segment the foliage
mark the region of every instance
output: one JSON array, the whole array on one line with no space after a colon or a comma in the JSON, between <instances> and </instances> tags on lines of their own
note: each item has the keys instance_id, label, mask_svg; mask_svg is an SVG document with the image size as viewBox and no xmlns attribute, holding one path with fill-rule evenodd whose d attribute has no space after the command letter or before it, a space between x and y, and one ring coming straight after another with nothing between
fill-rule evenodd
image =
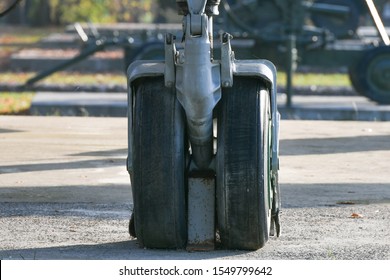
<instances>
[{"instance_id":1,"label":"foliage","mask_svg":"<svg viewBox=\"0 0 390 280\"><path fill-rule=\"evenodd\" d=\"M106 22L145 22L153 20L151 14L153 0L60 0L49 0L52 11L51 16L56 18L59 23L69 23L77 21Z\"/></svg>"},{"instance_id":2,"label":"foliage","mask_svg":"<svg viewBox=\"0 0 390 280\"><path fill-rule=\"evenodd\" d=\"M6 93L2 92L1 94L0 92L0 115L9 114L22 114L26 112L30 108L33 96L33 93L25 92L27 93Z\"/></svg>"},{"instance_id":3,"label":"foliage","mask_svg":"<svg viewBox=\"0 0 390 280\"><path fill-rule=\"evenodd\" d=\"M121 86L125 88L127 82L126 77L122 72L114 73L98 73L100 74L92 73L66 72L56 72L46 78L40 82L40 84L51 85L73 85L77 86L82 85L114 85ZM28 79L33 77L37 73L31 72L2 72L0 76L0 84L7 84L16 86L19 85L23 85Z\"/></svg>"},{"instance_id":4,"label":"foliage","mask_svg":"<svg viewBox=\"0 0 390 280\"><path fill-rule=\"evenodd\" d=\"M150 0L46 0L30 0L25 4L25 9L27 10L29 21L35 25L44 25L41 23L42 18L52 24L66 24L76 22L96 22L103 23L126 22L151 22L153 19L153 13L156 9L156 1ZM48 20L44 19L48 16Z\"/></svg>"},{"instance_id":5,"label":"foliage","mask_svg":"<svg viewBox=\"0 0 390 280\"><path fill-rule=\"evenodd\" d=\"M176 0L26 0L20 2L2 22L10 24L19 24L35 26L62 25L77 22L87 22L104 23L127 22L180 22L181 18L177 19ZM0 0L0 8L6 8L15 0Z\"/></svg>"},{"instance_id":6,"label":"foliage","mask_svg":"<svg viewBox=\"0 0 390 280\"><path fill-rule=\"evenodd\" d=\"M312 73L295 73L293 77L293 82L294 86L307 86L311 87L318 86L342 86L349 87L351 86L348 74L336 74L328 73L330 74ZM287 77L285 72L278 72L278 84L285 85Z\"/></svg>"}]
</instances>

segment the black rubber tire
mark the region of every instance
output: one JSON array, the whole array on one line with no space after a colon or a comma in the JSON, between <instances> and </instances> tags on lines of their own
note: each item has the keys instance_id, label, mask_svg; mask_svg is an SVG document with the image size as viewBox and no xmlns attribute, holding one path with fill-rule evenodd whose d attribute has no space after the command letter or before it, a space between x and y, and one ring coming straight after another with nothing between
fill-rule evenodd
<instances>
[{"instance_id":1,"label":"black rubber tire","mask_svg":"<svg viewBox=\"0 0 390 280\"><path fill-rule=\"evenodd\" d=\"M136 238L135 226L134 219L134 212L132 212L129 222L129 233L131 237Z\"/></svg>"},{"instance_id":2,"label":"black rubber tire","mask_svg":"<svg viewBox=\"0 0 390 280\"><path fill-rule=\"evenodd\" d=\"M317 0L316 3L332 4L335 5L345 6L349 8L350 12L348 16L344 18L340 18L335 16L331 16L326 14L317 13L313 13L311 16L313 23L318 27L327 29L334 34L336 38L344 38L353 36L355 34L359 24L360 16L359 8L355 1L351 0Z\"/></svg>"},{"instance_id":3,"label":"black rubber tire","mask_svg":"<svg viewBox=\"0 0 390 280\"><path fill-rule=\"evenodd\" d=\"M235 79L233 88L223 90L218 119L217 144L217 217L219 233L222 247L230 249L256 250L264 246L268 239L270 231L271 209L272 202L270 198L271 193L269 144L270 140L270 110L269 93L261 81L251 78L240 77Z\"/></svg>"},{"instance_id":4,"label":"black rubber tire","mask_svg":"<svg viewBox=\"0 0 390 280\"><path fill-rule=\"evenodd\" d=\"M353 86L358 93L380 104L390 104L390 46L380 46L367 50L362 56L360 60L349 68L349 76Z\"/></svg>"},{"instance_id":5,"label":"black rubber tire","mask_svg":"<svg viewBox=\"0 0 390 280\"><path fill-rule=\"evenodd\" d=\"M176 97L175 89L165 88L163 77L146 79L138 83L135 90L134 113L133 170L132 183L134 203L134 212L135 232L141 247L153 248L185 248L187 237L186 201L185 157L185 135L184 112Z\"/></svg>"}]
</instances>

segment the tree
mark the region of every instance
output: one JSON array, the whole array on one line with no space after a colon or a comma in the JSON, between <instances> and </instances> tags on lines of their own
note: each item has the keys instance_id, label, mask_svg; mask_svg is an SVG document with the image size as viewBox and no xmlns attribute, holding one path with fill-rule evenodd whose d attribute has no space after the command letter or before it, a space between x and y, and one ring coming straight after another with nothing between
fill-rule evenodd
<instances>
[{"instance_id":1,"label":"tree","mask_svg":"<svg viewBox=\"0 0 390 280\"><path fill-rule=\"evenodd\" d=\"M33 26L43 26L47 25L51 23L50 14L51 7L49 2L45 0L31 0L29 1L25 1L25 13L27 17L27 23Z\"/></svg>"},{"instance_id":2,"label":"tree","mask_svg":"<svg viewBox=\"0 0 390 280\"><path fill-rule=\"evenodd\" d=\"M9 23L14 23L29 24L35 26L53 24L59 25L72 23L77 21L84 22L115 23L113 22L152 22L154 17L155 5L153 0L27 0L21 2L9 17ZM13 0L4 0L6 4Z\"/></svg>"},{"instance_id":3,"label":"tree","mask_svg":"<svg viewBox=\"0 0 390 280\"><path fill-rule=\"evenodd\" d=\"M100 22L101 23L124 22L143 22L151 21L153 17L151 13L152 5L153 0L49 0L52 8L52 20L64 24L80 21Z\"/></svg>"}]
</instances>

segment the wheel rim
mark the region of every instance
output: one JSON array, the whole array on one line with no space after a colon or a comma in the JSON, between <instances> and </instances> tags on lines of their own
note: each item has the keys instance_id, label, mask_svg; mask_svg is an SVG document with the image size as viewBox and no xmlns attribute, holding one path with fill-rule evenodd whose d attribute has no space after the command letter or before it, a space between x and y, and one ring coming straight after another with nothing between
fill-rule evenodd
<instances>
[{"instance_id":1,"label":"wheel rim","mask_svg":"<svg viewBox=\"0 0 390 280\"><path fill-rule=\"evenodd\" d=\"M268 161L266 166L267 166L268 186L268 195L267 193L268 201L268 210L267 225L268 231L270 234L271 226L272 210L273 194L271 178L272 178L271 173L271 147L272 131L271 120L269 119L267 120L268 124L268 140L267 147L266 145L267 151ZM269 115L270 117L270 113L269 111Z\"/></svg>"}]
</instances>

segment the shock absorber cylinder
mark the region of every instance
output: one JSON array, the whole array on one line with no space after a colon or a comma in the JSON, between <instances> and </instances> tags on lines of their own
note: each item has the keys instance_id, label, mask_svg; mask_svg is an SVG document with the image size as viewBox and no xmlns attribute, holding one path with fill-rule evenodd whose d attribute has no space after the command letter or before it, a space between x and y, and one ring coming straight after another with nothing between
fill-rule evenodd
<instances>
[{"instance_id":1,"label":"shock absorber cylinder","mask_svg":"<svg viewBox=\"0 0 390 280\"><path fill-rule=\"evenodd\" d=\"M176 63L176 81L177 97L186 112L188 131L194 162L199 169L207 169L211 162L213 154L213 109L221 97L220 66L219 62L212 62L212 43L210 39L210 30L212 30L212 15L209 16L205 13L207 0L187 0L187 6L183 8L183 13L186 13L184 20L184 49L179 51Z\"/></svg>"}]
</instances>

